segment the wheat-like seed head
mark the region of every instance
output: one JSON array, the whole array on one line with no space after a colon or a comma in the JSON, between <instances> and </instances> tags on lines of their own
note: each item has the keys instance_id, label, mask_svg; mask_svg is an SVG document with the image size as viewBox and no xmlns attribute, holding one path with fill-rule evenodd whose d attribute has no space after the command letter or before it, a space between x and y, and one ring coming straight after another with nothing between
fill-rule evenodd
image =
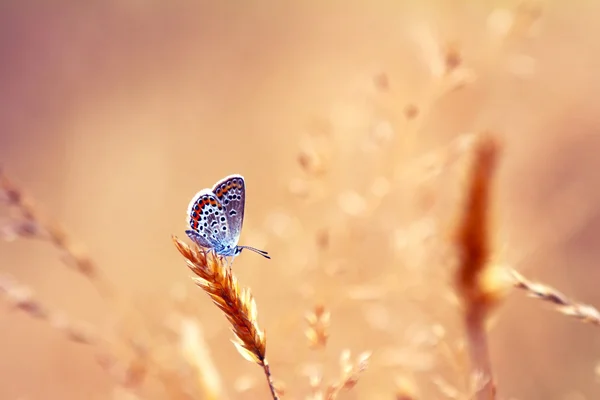
<instances>
[{"instance_id":1,"label":"wheat-like seed head","mask_svg":"<svg viewBox=\"0 0 600 400\"><path fill-rule=\"evenodd\" d=\"M600 326L600 311L590 305L577 302L569 298L557 290L541 283L533 282L529 280L515 270L509 270L514 280L514 287L525 291L530 296L554 304L559 312L565 315L578 319L583 322L595 325Z\"/></svg>"},{"instance_id":2,"label":"wheat-like seed head","mask_svg":"<svg viewBox=\"0 0 600 400\"><path fill-rule=\"evenodd\" d=\"M215 305L221 309L231 324L233 332L237 340L232 342L243 357L262 366L265 364L266 340L264 332L259 328L257 320L257 306L249 289L239 287L238 282L232 271L226 264L224 258L217 256L213 253L196 247L192 248L173 235L173 242L181 254L185 257L187 265L196 276L192 280L210 296Z\"/></svg>"}]
</instances>

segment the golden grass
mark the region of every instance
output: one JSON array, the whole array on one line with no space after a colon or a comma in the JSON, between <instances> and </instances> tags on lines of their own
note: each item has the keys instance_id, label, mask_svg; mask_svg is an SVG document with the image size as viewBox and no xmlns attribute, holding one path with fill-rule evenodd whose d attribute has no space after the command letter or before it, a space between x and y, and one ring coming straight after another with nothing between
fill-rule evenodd
<instances>
[{"instance_id":1,"label":"golden grass","mask_svg":"<svg viewBox=\"0 0 600 400\"><path fill-rule=\"evenodd\" d=\"M58 222L47 217L36 204L34 200L29 196L0 169L0 190L4 195L9 206L16 209L20 214L21 218L5 228L5 232L14 237L23 236L32 236L49 240L64 256L65 265L73 268L79 273L88 279L102 295L109 297L114 293L114 289L102 275L100 270L81 244L77 243ZM6 228L13 231L6 232Z\"/></svg>"},{"instance_id":2,"label":"golden grass","mask_svg":"<svg viewBox=\"0 0 600 400\"><path fill-rule=\"evenodd\" d=\"M33 296L33 291L9 276L0 278L0 292L10 305L33 318L44 321L54 328L61 331L68 340L90 346L96 350L98 363L116 382L114 398L139 398L139 390L146 381L151 378L161 382L170 399L192 399L181 386L180 376L161 365L153 352L126 334L120 334L111 340L122 340L129 355L116 349L119 344L99 335L92 329L82 324L72 322L64 315L51 309ZM194 282L206 292L226 316L231 324L236 340L232 342L243 357L261 366L265 375L273 398L278 400L283 390L283 385L274 382L266 355L266 336L258 325L256 304L249 289L240 287L231 269L225 264L224 259L197 247L191 247L173 236L176 247L185 258L188 266L195 274ZM5 227L5 234L11 238L34 236L43 239L49 239L52 244L66 254L79 273L100 289L102 294L111 295L115 292L103 290L110 286L100 279L100 271L91 258L80 250L57 223L46 218L30 198L4 174L1 174L0 190L8 204L19 211L20 217ZM190 318L181 318L181 326L176 329L181 338L181 355L196 372L203 399L224 399L225 395L219 383L220 378L201 337L198 324ZM355 365L345 360L339 380L326 388L326 399L333 400L341 390L349 390L356 384L359 375L366 367L368 357L364 353ZM316 324L326 324L328 318L324 310L317 309ZM324 327L318 328L321 342L325 334ZM113 296L106 296L114 307Z\"/></svg>"},{"instance_id":3,"label":"golden grass","mask_svg":"<svg viewBox=\"0 0 600 400\"><path fill-rule=\"evenodd\" d=\"M237 279L223 257L217 256L212 252L196 247L190 247L173 235L173 241L176 247L186 260L187 265L196 276L192 280L209 295L213 302L225 315L230 323L236 339L233 343L241 355L246 359L257 364L262 367L274 400L279 398L271 373L269 364L266 358L266 339L265 334L258 325L257 316L257 307L254 299L249 289L239 287Z\"/></svg>"},{"instance_id":4,"label":"golden grass","mask_svg":"<svg viewBox=\"0 0 600 400\"><path fill-rule=\"evenodd\" d=\"M350 390L355 387L362 373L367 369L371 355L371 352L362 352L353 362L351 359L351 353L348 349L341 352L339 361L340 371L338 378L326 385L322 384L323 378L321 374L317 373L312 373L309 378L311 393L305 400L333 400L337 399L341 392Z\"/></svg>"},{"instance_id":5,"label":"golden grass","mask_svg":"<svg viewBox=\"0 0 600 400\"><path fill-rule=\"evenodd\" d=\"M498 138L490 134L466 134L424 157L406 163L440 99L457 90L466 88L478 74L467 64L473 54L465 54L458 44L438 38L427 26L415 30L415 37L431 73L430 95L420 99L402 99L404 105L390 107L391 117L371 116L377 129L365 134L382 168L375 169L370 188L363 187L339 172L349 170L363 161L353 155L347 165L334 165L343 151L349 152L350 145L336 141L343 136L329 120L303 142L296 159L303 177L290 180L289 190L297 200L309 205L334 204L326 212L335 216L323 219L313 233L310 226L304 227L306 235L317 251L316 271L329 301L321 301L304 316L308 326L304 333L310 348L315 349L319 367L324 367L333 340L331 334L336 324L330 320L341 292L334 285L342 285L348 259L333 259L351 251L367 239L362 234L377 225L378 209L388 206L390 215L402 212L410 203L399 204L393 197L398 187L405 199L406 183L418 181L419 212L429 212L436 201L437 178L450 169L454 161L468 155L470 159L467 182L460 190L464 197L451 241L422 224L398 235L396 253L401 253L411 263L423 242L439 241L457 251L458 264L452 272L453 283L446 293L431 284L434 274L446 272L446 253L434 260L438 270L425 270L423 261L415 261L414 275L423 274L414 286L433 299L435 307L452 307L456 296L461 307L458 314L465 338L452 339L444 322L434 321L425 333L434 334L436 343L430 346L438 361L446 356L457 376L449 377L430 368L422 368L423 380L399 378L393 395L399 400L427 399L425 385L430 382L443 398L487 400L495 399L497 390L489 353L488 322L508 291L507 282L491 262L497 252L492 240L496 230L491 222L494 184L502 149ZM100 364L115 379L115 398L147 398L142 390L145 384L161 384L162 393L150 397L174 400L225 399L233 386L219 374L219 365L212 358L197 315L186 309L185 316L176 313L176 322L167 335L164 326L150 326L144 321L138 329L150 337L141 341L139 332L121 333L118 326L109 338L70 320L36 298L28 287L4 276L0 281L0 293L9 305L59 330L69 341L88 345L93 348ZM241 288L233 272L220 256L172 237L174 244L195 276L193 280L225 315L235 336L233 343L243 358L260 365L273 399L284 397L282 386L274 382L266 352L266 334L258 325L257 306L249 288ZM117 294L90 256L59 224L42 213L34 200L0 170L0 196L20 216L2 228L2 238L36 237L48 241L65 256L64 260L112 302ZM349 309L358 314L365 302L374 307L364 307L367 322L398 340L402 333L390 327L396 318L385 313L393 295L411 289L410 285L400 286L399 282L411 279L411 274L398 269L405 260L390 260L392 275L383 275L383 283L371 282L356 284L341 301L354 301ZM369 364L375 367L374 379L381 378L380 370L390 367L377 357L385 355L378 342L367 343L377 353L372 362L370 351L352 358L350 350L341 350L338 375L325 384L321 368L309 374L309 382L304 384L309 393L305 400L334 400L353 389ZM600 312L594 307L574 301L551 287L531 281L511 269L513 287L554 306L560 313L594 325L600 325ZM504 38L516 39L540 18L539 7L528 6L515 13L507 9L494 10L488 21L488 28L501 45ZM375 87L387 96L393 93L394 79L382 72L373 78ZM278 239L285 239L285 219L273 222ZM379 265L386 256L369 255L367 268ZM384 217L396 234L405 222ZM363 279L361 259L352 278ZM413 377L419 374L404 366L400 374ZM286 336L273 336L289 348ZM166 356L158 350L161 346L174 351ZM487 61L493 65L500 58L495 55ZM383 253L386 248L377 242L377 250ZM411 358L412 354L402 353L397 358ZM423 190L423 181L435 182ZM397 125L405 126L403 132L395 132ZM301 313L288 312L299 321ZM189 307L194 301L185 298L184 304ZM431 336L423 335L422 342L431 341ZM406 347L418 347L416 339ZM143 310L136 307L133 312L141 315ZM270 348L269 360L277 351ZM295 364L306 360L292 359Z\"/></svg>"},{"instance_id":6,"label":"golden grass","mask_svg":"<svg viewBox=\"0 0 600 400\"><path fill-rule=\"evenodd\" d=\"M350 390L355 387L361 374L367 369L371 353L367 352L361 353L353 363L351 359L351 354L349 350L342 351L340 358L340 376L337 381L327 387L324 394L324 398L327 400L335 400L343 390Z\"/></svg>"},{"instance_id":7,"label":"golden grass","mask_svg":"<svg viewBox=\"0 0 600 400\"><path fill-rule=\"evenodd\" d=\"M305 318L309 326L305 331L305 335L309 342L309 346L314 349L326 347L329 336L329 330L331 313L322 305L318 305L312 310L306 313Z\"/></svg>"},{"instance_id":8,"label":"golden grass","mask_svg":"<svg viewBox=\"0 0 600 400\"><path fill-rule=\"evenodd\" d=\"M17 282L15 279L7 276L0 276L0 292L6 299L9 305L35 319L44 321L54 328L62 332L69 341L95 347L101 345L101 339L88 324L72 322L66 315L51 309L38 299L34 295L30 288Z\"/></svg>"},{"instance_id":9,"label":"golden grass","mask_svg":"<svg viewBox=\"0 0 600 400\"><path fill-rule=\"evenodd\" d=\"M483 134L470 141L472 159L465 192L465 198L456 227L453 244L458 255L458 264L455 274L455 289L461 301L466 338L465 342L471 362L466 390L458 389L441 377L433 375L431 380L446 398L495 399L496 392L487 339L487 323L493 309L503 300L507 286L489 260L495 255L491 237L494 230L490 223L492 187L501 147L496 138L489 134ZM152 351L123 338L128 344L130 357L114 350L108 340L55 312L34 297L31 291L11 278L3 277L0 281L0 292L11 305L32 317L43 321L64 333L67 340L88 345L96 349L99 362L117 382L115 398L129 397L140 398L139 389L150 378L162 383L169 399L189 399L194 398L183 388L180 373L166 369ZM173 242L194 275L193 280L225 315L235 336L234 345L244 358L261 366L273 398L278 400L283 392L282 386L274 382L266 355L266 336L258 323L256 302L248 288L241 288L233 272L224 259L194 245L190 246L173 235ZM198 386L204 399L223 399L226 395L217 368L213 362L200 332L200 326L192 317L180 318L180 325L177 329L181 356L196 373ZM364 352L352 361L350 350L341 352L339 376L332 382L323 386L321 374L310 375L310 394L306 400L335 400L344 391L353 389L369 363L371 352ZM531 282L515 271L511 271L514 287L544 301L554 304L560 313L600 326L600 314L594 307L573 301L556 290L542 284ZM20 210L25 221L42 228L13 231L16 236L40 235L55 224L46 220L29 199L6 176L2 174L2 188L9 205ZM304 315L309 327L305 332L309 347L322 350L328 345L330 337L331 313L322 303ZM79 253L74 253L70 256L82 265L76 270L92 282L100 275L95 264ZM416 384L403 379L396 392L395 397L403 400L419 398ZM330 235L321 230L317 234L317 247L325 252L330 245ZM51 239L52 243L70 254L72 246L70 240ZM50 236L65 237L64 231L52 227Z\"/></svg>"},{"instance_id":10,"label":"golden grass","mask_svg":"<svg viewBox=\"0 0 600 400\"><path fill-rule=\"evenodd\" d=\"M203 336L202 329L199 323L191 318L182 318L181 325L181 349L182 353L189 365L195 369L201 387L205 388L204 392L206 400L214 400L226 398L222 385L222 381L217 368L212 358L207 344Z\"/></svg>"},{"instance_id":11,"label":"golden grass","mask_svg":"<svg viewBox=\"0 0 600 400\"><path fill-rule=\"evenodd\" d=\"M510 269L510 272L514 280L514 287L526 292L528 296L553 304L558 312L562 314L579 320L582 322L600 326L600 311L596 308L590 305L580 303L569 298L559 291L551 287L541 283L531 281L526 278L515 270Z\"/></svg>"}]
</instances>

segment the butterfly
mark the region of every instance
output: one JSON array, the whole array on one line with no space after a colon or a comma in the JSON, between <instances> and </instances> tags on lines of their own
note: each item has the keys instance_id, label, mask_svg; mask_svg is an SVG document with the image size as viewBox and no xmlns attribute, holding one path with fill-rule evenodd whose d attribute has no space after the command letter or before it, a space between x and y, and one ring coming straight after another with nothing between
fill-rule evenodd
<instances>
[{"instance_id":1,"label":"butterfly","mask_svg":"<svg viewBox=\"0 0 600 400\"><path fill-rule=\"evenodd\" d=\"M271 259L267 252L248 246L238 246L239 240L244 218L245 200L245 181L242 175L234 174L226 177L217 182L212 189L206 188L201 190L193 197L188 206L187 213L187 219L190 229L185 232L191 240L201 247L211 249L218 255L229 257L234 257L238 255L245 249L253 251L269 259Z\"/></svg>"}]
</instances>

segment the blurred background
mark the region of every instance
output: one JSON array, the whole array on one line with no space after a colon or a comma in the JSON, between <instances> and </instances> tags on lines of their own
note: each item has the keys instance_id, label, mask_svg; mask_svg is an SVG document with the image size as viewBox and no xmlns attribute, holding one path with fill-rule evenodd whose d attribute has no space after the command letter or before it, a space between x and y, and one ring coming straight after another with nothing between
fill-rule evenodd
<instances>
[{"instance_id":1,"label":"blurred background","mask_svg":"<svg viewBox=\"0 0 600 400\"><path fill-rule=\"evenodd\" d=\"M4 172L27 192L46 215L59 222L94 261L121 300L107 299L86 279L61 261L61 254L49 242L26 238L0 242L2 271L30 288L38 301L71 321L82 321L110 343L108 347L131 373L131 341L142 343L153 364L137 366L144 378L126 388L127 395L151 399L204 398L202 385L181 353L178 318L185 314L201 331L223 388L223 399L268 398L262 370L242 359L231 344L228 322L189 278L190 274L169 236L185 237L185 210L194 193L233 172L245 175L247 187L246 217L240 243L268 250L272 261L246 252L234 262L240 284L250 287L257 301L260 325L267 330L268 355L276 380L285 383L286 398L301 399L310 394L309 375L322 370L325 384L339 376L338 358L343 349L373 352L371 364L354 389L339 396L346 399L392 399L408 381L423 399L451 398L450 390L466 393L468 364L461 347L460 312L452 292L449 234L461 205L470 135L489 130L505 144L494 195L495 253L500 261L583 302L600 305L597 237L600 233L599 137L600 3L593 1L336 1L241 2L192 0L0 1L0 158ZM600 336L594 327L578 323L519 293L512 293L498 310L490 334L492 359L501 398L580 400L600 397L596 368L600 353ZM0 399L101 399L123 397L122 386L98 359L107 350L72 342L54 324L32 318L3 301L0 316ZM331 312L330 337L325 348L309 349L304 315L319 304ZM2 218L9 222L13 214L3 205Z\"/></svg>"}]
</instances>

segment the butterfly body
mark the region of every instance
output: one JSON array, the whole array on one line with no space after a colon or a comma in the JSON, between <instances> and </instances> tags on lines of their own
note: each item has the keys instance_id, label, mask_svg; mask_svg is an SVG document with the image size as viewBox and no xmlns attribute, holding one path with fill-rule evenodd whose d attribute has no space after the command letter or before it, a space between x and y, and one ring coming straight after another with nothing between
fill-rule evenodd
<instances>
[{"instance_id":1,"label":"butterfly body","mask_svg":"<svg viewBox=\"0 0 600 400\"><path fill-rule=\"evenodd\" d=\"M185 231L189 238L202 247L212 249L216 254L227 257L235 257L244 249L248 249L270 258L266 252L246 246L239 246L238 243L243 223L245 204L245 181L241 175L236 174L227 176L216 183L212 189L203 189L196 194L189 203L187 213L187 219L190 229Z\"/></svg>"}]
</instances>

